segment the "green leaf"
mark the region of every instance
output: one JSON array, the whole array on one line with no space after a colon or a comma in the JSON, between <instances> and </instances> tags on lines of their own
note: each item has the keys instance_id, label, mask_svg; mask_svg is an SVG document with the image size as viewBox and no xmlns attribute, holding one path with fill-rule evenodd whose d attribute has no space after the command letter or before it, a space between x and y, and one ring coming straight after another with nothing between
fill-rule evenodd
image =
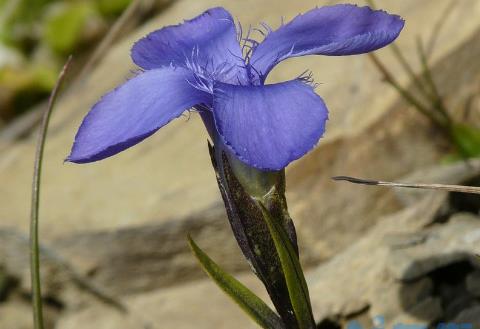
<instances>
[{"instance_id":1,"label":"green leaf","mask_svg":"<svg viewBox=\"0 0 480 329\"><path fill-rule=\"evenodd\" d=\"M454 140L456 144L459 149L459 152L467 157L475 157L480 156L480 129L464 124L455 124L452 128L452 133Z\"/></svg>"},{"instance_id":2,"label":"green leaf","mask_svg":"<svg viewBox=\"0 0 480 329\"><path fill-rule=\"evenodd\" d=\"M226 272L220 267L205 253L197 245L189 235L188 237L189 244L194 254L205 271L225 293L229 296L259 325L263 328L274 329L285 328L279 316L272 310L257 296L241 283L232 276Z\"/></svg>"},{"instance_id":3,"label":"green leaf","mask_svg":"<svg viewBox=\"0 0 480 329\"><path fill-rule=\"evenodd\" d=\"M133 0L97 0L96 2L98 7L101 14L105 16L114 16L119 15L123 12L122 11L126 9L131 2Z\"/></svg>"},{"instance_id":4,"label":"green leaf","mask_svg":"<svg viewBox=\"0 0 480 329\"><path fill-rule=\"evenodd\" d=\"M307 285L303 273L300 263L294 248L283 227L276 221L272 218L269 212L262 203L257 202L262 211L263 216L268 226L276 247L280 260L285 277L290 297L300 329L310 329L316 327L313 317Z\"/></svg>"},{"instance_id":5,"label":"green leaf","mask_svg":"<svg viewBox=\"0 0 480 329\"><path fill-rule=\"evenodd\" d=\"M47 44L54 50L59 53L68 53L73 50L79 41L88 19L95 15L95 6L89 2L73 2L71 3L62 3L62 5L56 13L47 19L44 34L44 38Z\"/></svg>"}]
</instances>

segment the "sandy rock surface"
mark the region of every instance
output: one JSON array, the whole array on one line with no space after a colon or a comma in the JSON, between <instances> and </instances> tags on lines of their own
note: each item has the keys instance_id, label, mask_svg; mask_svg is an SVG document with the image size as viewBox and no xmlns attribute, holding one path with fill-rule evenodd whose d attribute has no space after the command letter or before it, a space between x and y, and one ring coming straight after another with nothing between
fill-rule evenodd
<instances>
[{"instance_id":1,"label":"sandy rock surface","mask_svg":"<svg viewBox=\"0 0 480 329\"><path fill-rule=\"evenodd\" d=\"M212 257L234 273L248 269L234 242L223 210L206 146L207 136L197 114L176 120L141 144L113 158L89 165L62 164L82 118L100 96L130 76L134 67L129 57L129 50L134 40L157 28L189 18L214 5L226 6L246 27L264 21L276 28L282 15L288 20L320 3L313 1L247 1L176 0L162 13L110 49L98 66L84 82L64 93L57 106L47 143L41 209L41 234L44 247L46 291L64 304L56 329L73 329L95 319L99 328L138 328L139 321L153 328L200 328L249 328L250 322L203 276L186 246L185 237L188 231ZM326 135L314 151L288 168L287 179L290 210L297 226L303 261L312 269L309 276L316 317L342 323L358 314L358 320L370 323L375 315L383 314L389 323L402 320L432 322L442 317L464 319L478 313L478 305L470 299L460 304L469 309L462 313L444 303L452 287L435 279L435 272L459 262L466 267L457 283L463 297L478 296L478 276L469 256L477 251L473 232L480 229L473 215L460 215L447 195L404 194L382 189L332 182L330 176L346 175L393 180L416 171L409 179L456 183L472 178L472 171L457 167L447 172L435 165L449 152L445 140L420 116L410 108L384 83L366 56L345 57L313 57L287 60L271 73L270 81L281 81L295 77L310 68L319 84L317 91L325 100L331 112ZM475 0L450 1L444 0L381 0L381 7L404 16L407 25L397 43L408 58L416 58L415 36L420 35L427 41L435 30L438 36L430 59L434 76L449 106L454 110L463 109L467 97L478 90L480 83L480 22L480 2ZM26 249L31 179L35 139L31 137L6 144L0 140L0 267L19 280L18 289L28 291L28 254ZM131 317L121 316L88 296L76 301L79 289L72 281L72 272L85 277L126 302L135 311ZM412 89L407 77L386 49L377 53L402 83ZM4 327L1 314L14 307L0 302L0 329ZM243 279L261 292L258 282L251 277L242 275ZM447 291L443 294L432 293L439 287ZM445 253L437 253L445 243ZM443 17L444 25L435 24Z\"/></svg>"},{"instance_id":2,"label":"sandy rock surface","mask_svg":"<svg viewBox=\"0 0 480 329\"><path fill-rule=\"evenodd\" d=\"M152 30L191 17L214 5L224 5L246 26L264 21L275 27L280 23L280 17L290 18L319 4L314 1L293 2L289 1L264 1L261 5L253 1L184 1L175 2L160 15L110 50L98 67L82 86L65 94L56 109L46 151L42 206L42 233L45 239L58 237L73 232L120 228L167 221L206 209L220 198L206 151L206 135L197 115L175 121L141 144L113 158L97 163L86 165L63 164L82 117L99 97L129 76L134 68L128 54L132 42ZM380 81L378 74L365 56L344 57L317 57L288 60L270 75L273 82L295 77L306 69L311 69L320 85L318 91L330 107L331 115L326 136L316 151L290 168L292 188L302 178L323 188L322 180L327 178L317 167L328 161L333 152L328 150L338 137L346 138L366 130L390 110L397 95ZM33 138L13 144L3 150L0 162L0 203L0 225L26 230L34 143ZM415 54L415 37L419 33L426 38L432 33L432 22L424 19L426 15L440 18L449 1L427 0L421 2L411 1L382 1L382 7L405 17L408 23L397 43L410 58ZM464 0L451 10L439 34L432 60L440 59L470 38L480 23L475 19L458 19L480 13L480 3L474 0ZM373 139L382 140L389 131L402 129L400 123L372 134ZM382 50L382 56L395 72L400 72L398 66L393 64L389 50ZM411 112L402 107L402 113L389 114L401 117ZM399 73L397 77L406 82L406 77ZM341 158L348 160L350 156L344 153ZM301 211L294 209L294 216Z\"/></svg>"}]
</instances>

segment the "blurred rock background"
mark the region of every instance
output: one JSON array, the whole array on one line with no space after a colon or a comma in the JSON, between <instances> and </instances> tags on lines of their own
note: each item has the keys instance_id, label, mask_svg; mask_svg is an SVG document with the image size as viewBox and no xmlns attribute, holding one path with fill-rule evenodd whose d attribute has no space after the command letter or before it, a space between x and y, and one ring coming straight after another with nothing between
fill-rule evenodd
<instances>
[{"instance_id":1,"label":"blurred rock background","mask_svg":"<svg viewBox=\"0 0 480 329\"><path fill-rule=\"evenodd\" d=\"M133 5L117 22L131 2L126 0L98 1L2 0L0 14L0 329L31 329L27 238L31 180L37 120L60 66L69 53L76 55L69 82L55 110L45 153L41 211L44 291L49 328L253 328L253 324L207 279L188 250L185 237L188 232L218 262L265 297L259 282L251 275L232 238L208 158L206 133L197 115L181 117L138 146L102 162L85 165L62 164L82 118L100 96L130 76L135 68L129 57L131 43L152 30L193 17L209 7L220 5L230 10L244 27L265 22L273 27L309 9L339 1L311 1L143 0ZM308 269L310 289L319 328L340 328L353 319L370 329L375 316L383 316L388 326L397 322L436 324L443 321L471 322L480 320L480 268L476 255L480 253L480 198L436 192L404 192L332 182L331 176L342 175L389 180L479 184L480 162L444 164L452 149L441 133L387 86L367 56L348 57L312 57L287 60L271 73L270 82L294 78L310 68L331 113L326 135L313 152L287 169L288 201L298 231L302 260ZM397 43L419 75L420 71L415 38L421 37L431 49L429 60L434 78L451 112L460 120L480 126L480 2L476 0L377 0L377 6L405 17L406 26ZM416 87L387 48L376 53L395 76L412 93ZM126 304L131 312L122 314L81 287L84 279Z\"/></svg>"}]
</instances>

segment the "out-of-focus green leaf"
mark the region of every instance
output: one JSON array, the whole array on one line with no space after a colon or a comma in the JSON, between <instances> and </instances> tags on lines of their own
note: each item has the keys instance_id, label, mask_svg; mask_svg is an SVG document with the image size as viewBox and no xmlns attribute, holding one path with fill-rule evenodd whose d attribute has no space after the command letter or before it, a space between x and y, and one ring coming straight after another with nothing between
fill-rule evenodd
<instances>
[{"instance_id":1,"label":"out-of-focus green leaf","mask_svg":"<svg viewBox=\"0 0 480 329\"><path fill-rule=\"evenodd\" d=\"M452 135L457 146L461 154L467 157L475 157L480 156L480 129L464 124L455 124L452 128Z\"/></svg>"},{"instance_id":2,"label":"out-of-focus green leaf","mask_svg":"<svg viewBox=\"0 0 480 329\"><path fill-rule=\"evenodd\" d=\"M465 157L462 157L459 153L455 152L456 153L451 153L444 156L440 159L440 164L445 165L451 164L464 160Z\"/></svg>"},{"instance_id":3,"label":"out-of-focus green leaf","mask_svg":"<svg viewBox=\"0 0 480 329\"><path fill-rule=\"evenodd\" d=\"M38 65L33 65L22 68L18 68L7 66L1 69L0 70L0 86L4 87L15 92L28 89L35 89L41 91L50 91L55 84L57 73L56 69Z\"/></svg>"},{"instance_id":4,"label":"out-of-focus green leaf","mask_svg":"<svg viewBox=\"0 0 480 329\"><path fill-rule=\"evenodd\" d=\"M232 276L226 272L220 267L204 252L197 245L189 236L188 238L189 244L193 252L205 271L225 293L233 299L253 320L263 328L275 329L280 328L285 328L279 316L272 310L257 296L241 283Z\"/></svg>"},{"instance_id":5,"label":"out-of-focus green leaf","mask_svg":"<svg viewBox=\"0 0 480 329\"><path fill-rule=\"evenodd\" d=\"M122 11L126 9L131 2L133 0L98 0L97 3L99 10L102 15L109 16L119 15Z\"/></svg>"},{"instance_id":6,"label":"out-of-focus green leaf","mask_svg":"<svg viewBox=\"0 0 480 329\"><path fill-rule=\"evenodd\" d=\"M291 242L282 226L272 218L269 212L259 201L258 204L262 211L263 216L268 226L276 247L285 277L290 297L298 323L300 329L312 329L316 328L315 322L313 318L308 289L298 257Z\"/></svg>"},{"instance_id":7,"label":"out-of-focus green leaf","mask_svg":"<svg viewBox=\"0 0 480 329\"><path fill-rule=\"evenodd\" d=\"M95 15L95 7L91 2L84 1L80 2L63 3L61 7L53 15L49 17L45 23L44 38L46 43L54 50L60 53L68 53L76 46L82 34L84 28L89 17Z\"/></svg>"},{"instance_id":8,"label":"out-of-focus green leaf","mask_svg":"<svg viewBox=\"0 0 480 329\"><path fill-rule=\"evenodd\" d=\"M51 67L37 65L32 68L32 69L34 77L34 83L40 90L49 91L52 89L55 84L57 75L57 70Z\"/></svg>"},{"instance_id":9,"label":"out-of-focus green leaf","mask_svg":"<svg viewBox=\"0 0 480 329\"><path fill-rule=\"evenodd\" d=\"M0 43L22 47L24 42L28 39L27 43L36 40L38 26L46 6L51 3L59 0L0 0Z\"/></svg>"},{"instance_id":10,"label":"out-of-focus green leaf","mask_svg":"<svg viewBox=\"0 0 480 329\"><path fill-rule=\"evenodd\" d=\"M0 105L0 118L8 119L29 109L47 96L56 81L57 69L46 65L32 64L18 67L14 66L6 66L0 69L0 88L3 92L2 101Z\"/></svg>"}]
</instances>

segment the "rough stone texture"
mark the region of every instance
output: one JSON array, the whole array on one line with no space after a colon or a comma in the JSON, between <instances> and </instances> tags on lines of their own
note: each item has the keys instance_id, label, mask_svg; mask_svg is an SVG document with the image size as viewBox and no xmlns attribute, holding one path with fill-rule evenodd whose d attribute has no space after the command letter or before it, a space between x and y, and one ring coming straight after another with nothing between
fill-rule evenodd
<instances>
[{"instance_id":1,"label":"rough stone texture","mask_svg":"<svg viewBox=\"0 0 480 329\"><path fill-rule=\"evenodd\" d=\"M98 273L100 280L108 282L115 272L125 273L125 282L133 282L126 289L151 289L149 278L143 284L127 275L135 272L118 270L129 260L144 260L143 264L152 264L150 269L140 269L141 273L149 273L161 285L176 278L176 271L165 272L164 262L172 250L152 233L144 234L154 225L162 236L180 236L179 242L190 229L189 225L169 225L189 218L199 220L199 227L212 225L215 236L226 244L218 256L233 270L242 269L241 260L232 262L230 256L237 252L229 233L228 223L222 222L221 204L206 149L206 134L196 115L187 123L180 119L175 121L146 141L112 159L88 165L61 165L63 157L67 154L77 126L90 105L105 91L124 79L131 67L128 49L134 39L157 27L194 15L210 5L206 0L192 3L180 0L169 7L167 11L112 49L104 60L86 81L74 90L67 92L58 104L47 144L41 211L41 236L46 245L54 247L59 240L59 251L83 270ZM401 102L395 102L395 93L381 82L377 73L364 56L346 58L324 58L314 57L287 61L272 73L272 80L283 80L294 76L307 67L318 73L318 81L323 83L318 90L328 103L332 112L327 134L316 150L290 167L287 173L290 209L297 226L303 258L308 264L327 259L353 242L378 220L380 216L399 209L401 205L392 191L335 183L330 180L331 176L343 174L392 179L438 160L445 153L444 142L418 114ZM477 57L480 53L478 33L471 36L477 25L475 20L452 20L480 10L480 3L466 0L451 10L441 33L432 60L440 61L434 68L435 75L450 104L457 107L480 79ZM34 138L15 143L3 149L0 161L0 227L26 233ZM397 44L412 58L414 49L413 35L421 32L428 36L431 24L422 18L447 5L447 1L409 1L402 2L388 1L381 6L403 15L409 23ZM273 23L280 13L272 12L270 5L260 6L254 15L245 9L249 1L226 4L245 25L262 19ZM309 1L298 3L284 1L274 6L287 16L307 9L314 4ZM124 255L119 236L128 236L131 241L145 241L140 257L133 257L135 250ZM461 71L462 84L452 83L451 75L458 74L458 66L469 68ZM389 52L385 50L379 53L386 64L393 63ZM175 262L186 259L181 269L190 268L192 260L179 255ZM210 211L217 212L215 224L202 215ZM397 66L390 65L400 80L404 79ZM178 243L172 245L173 250L187 250ZM100 242L103 238L114 243L107 246ZM452 27L460 32L450 39Z\"/></svg>"},{"instance_id":2,"label":"rough stone texture","mask_svg":"<svg viewBox=\"0 0 480 329\"><path fill-rule=\"evenodd\" d=\"M373 316L378 315L395 316L403 312L403 302L399 297L402 292L402 288L393 278L386 267L390 250L385 242L390 236L399 234L415 233L431 223L437 210L445 200L445 195L438 194L429 196L416 205L382 220L366 234L356 242L332 259L319 266L310 277L310 292L314 309L318 320L334 316L345 317L348 303L360 299L365 301L370 306L369 313ZM420 289L415 295L422 296L421 291L429 290L419 284L414 284L415 290ZM392 317L386 318L387 323L391 323ZM391 294L390 299L387 294Z\"/></svg>"},{"instance_id":3,"label":"rough stone texture","mask_svg":"<svg viewBox=\"0 0 480 329\"><path fill-rule=\"evenodd\" d=\"M13 302L8 302L10 303L0 304L0 328L5 329L32 329L33 325L32 317L30 315L31 309L29 303Z\"/></svg>"},{"instance_id":4,"label":"rough stone texture","mask_svg":"<svg viewBox=\"0 0 480 329\"><path fill-rule=\"evenodd\" d=\"M58 105L46 151L42 209L42 237L47 238L59 237L74 232L121 228L163 222L207 209L220 199L206 151L206 135L200 122L194 114L188 125L181 119L169 125L147 141L115 158L85 166L62 164L81 118L98 97L128 76L132 66L128 50L135 39L154 29L195 15L211 5L225 5L246 26L264 21L274 26L278 25L280 15L289 18L318 4L314 1L295 2L287 1L264 1L261 6L255 3L255 12L249 10L254 0L238 2L205 0L201 1L176 1L164 13L111 50L99 66L82 86L66 94ZM335 172L368 175L387 169L371 161L382 151L392 150L389 154L424 153L424 157L406 157L402 162L401 171L393 170L385 173L386 178L403 174L415 166L430 163L437 157L431 149L431 135L418 128L424 122L402 106L393 111L389 106L396 98L395 92L381 82L377 73L365 56L347 58L326 58L312 57L287 61L272 73L271 79L277 81L294 77L308 68L312 69L321 85L318 90L328 103L332 112L327 134L319 149L290 169L291 199L299 204L291 207L294 217L309 223L321 221L326 238L332 234L333 226L341 230L347 227L356 235L371 224L375 215L395 208L390 199L383 198L373 206L362 199L354 207L345 207L352 199L349 193L329 206L326 192L332 188L325 166L335 168ZM0 160L1 198L0 216L2 225L26 229L34 139L27 139L4 149ZM431 0L419 2L413 1L392 1L382 1L382 7L401 14L408 20L407 26L398 43L408 57L413 57L415 50L414 36L418 34L428 37L431 33L431 21L425 20L424 16L440 15L448 1ZM480 4L474 0L466 0L453 8L440 34L432 60L438 60L469 38L478 25L475 20L457 19L480 11ZM372 149L382 141L395 140L408 119L417 132L412 137L416 150L386 143L379 149ZM323 198L321 211L316 202L304 203L306 194ZM336 249L330 241L326 246L316 248L327 257ZM381 51L382 57L387 64L392 62L389 51ZM352 221L359 213L367 215L364 221ZM365 198L372 199L380 195L372 192L365 192ZM406 81L397 66L391 65L401 80ZM305 229L306 243L311 244L310 229ZM371 126L388 113L381 126ZM346 190L339 188L332 194L339 195ZM360 168L357 163L369 163ZM357 148L359 141L367 142ZM391 123L385 128L386 119Z\"/></svg>"},{"instance_id":5,"label":"rough stone texture","mask_svg":"<svg viewBox=\"0 0 480 329\"><path fill-rule=\"evenodd\" d=\"M111 309L101 305L92 305L78 312L66 313L57 324L56 329L75 329L86 323L95 323L96 328L108 329L167 328L185 329L194 327L200 329L206 329L217 328L221 329L240 328L258 328L255 324L225 295L210 280L206 279L201 281L195 281L179 287L164 289L136 296L130 296L125 300L129 308L129 315L123 315ZM258 280L248 273L237 278L265 299L266 293Z\"/></svg>"},{"instance_id":6,"label":"rough stone texture","mask_svg":"<svg viewBox=\"0 0 480 329\"><path fill-rule=\"evenodd\" d=\"M391 323L398 324L412 324L429 325L429 324L439 320L443 316L443 312L440 299L432 297L428 297L420 302L416 305L409 309L404 313L394 319ZM416 314L422 314L422 317L420 319Z\"/></svg>"},{"instance_id":7,"label":"rough stone texture","mask_svg":"<svg viewBox=\"0 0 480 329\"><path fill-rule=\"evenodd\" d=\"M435 223L436 214L446 200L446 193L428 195L416 204L398 213L385 218L373 227L367 234L338 255L307 274L314 312L318 321L333 321L342 325L350 320L361 318L367 323L366 314L371 322L379 315L383 316L387 327L399 322L409 324L431 324L444 319L452 321L475 303L456 282L452 283L448 274L434 274L458 263L445 265L449 262L436 262L427 273L415 280L406 282L397 280L390 269L392 254L400 251L417 250L437 238L446 246L455 245L463 241L469 242L470 249L462 248L464 255L462 261L468 262L477 250L469 233L480 229L480 217L459 213L443 224ZM184 320L194 318L196 328L251 328L252 324L208 279L137 295L126 296L124 300L132 311L128 317L122 316L109 308L90 302L80 311L64 312L57 325L56 329L71 329L94 319L100 328L130 329L143 324L156 328L160 322L162 327L191 328L191 322ZM250 275L241 275L240 279L265 299L265 294L258 280ZM427 237L424 241L411 244L399 244L397 237L420 233ZM428 256L435 259L450 258L438 247L437 254ZM460 278L463 283L472 271L469 267ZM452 273L464 272L460 265L451 269ZM217 315L221 308L222 316ZM204 301L208 295L208 304Z\"/></svg>"},{"instance_id":8,"label":"rough stone texture","mask_svg":"<svg viewBox=\"0 0 480 329\"><path fill-rule=\"evenodd\" d=\"M422 278L417 281L400 285L390 276L386 273L378 281L374 286L372 283L372 295L376 299L372 302L368 301L368 305L370 305L369 313L373 316L382 316L390 321L399 316L399 314L404 313L405 305L412 305L412 307L416 307L419 301L424 301L432 295L433 291L433 281L427 277Z\"/></svg>"},{"instance_id":9,"label":"rough stone texture","mask_svg":"<svg viewBox=\"0 0 480 329\"><path fill-rule=\"evenodd\" d=\"M388 265L389 269L395 278L399 280L409 281L419 278L437 268L467 259L472 256L472 262L476 261L476 254L480 254L479 239L480 241L480 227L477 223L478 219L466 214L460 214L450 219L450 225L437 225L433 231L429 233L424 243L414 245L408 248L393 249L390 255Z\"/></svg>"},{"instance_id":10,"label":"rough stone texture","mask_svg":"<svg viewBox=\"0 0 480 329\"><path fill-rule=\"evenodd\" d=\"M311 278L310 290L316 313L320 320L333 316L346 318L348 314L346 305L360 298L369 306L368 312L371 316L384 315L387 326L396 323L432 323L443 318L450 320L466 307L475 303L473 297L455 283L445 284L438 280L452 280L451 274L428 277L428 275L449 266L458 266L448 273L458 273L462 271L461 262L465 261L475 265L478 252L478 245L472 237L480 228L480 218L472 215L460 214L453 217L445 224L436 224L420 230L428 236L425 242L402 247L401 249L392 249L388 242L390 236L396 231L404 234L410 230L417 231L421 221L415 222L414 218L422 215L420 204L415 208L420 211L415 214L414 208L385 219L371 230L369 234L325 264L319 266ZM398 281L399 273L412 273L413 269L417 270L414 276L408 276L409 282ZM400 252L410 255L409 266L404 266L402 262L406 257L396 261ZM397 265L403 270L394 269ZM460 279L465 280L468 273ZM431 252L424 253L428 248ZM457 257L451 257L452 252ZM435 245L428 241L435 241ZM406 279L405 275L399 278Z\"/></svg>"},{"instance_id":11,"label":"rough stone texture","mask_svg":"<svg viewBox=\"0 0 480 329\"><path fill-rule=\"evenodd\" d=\"M33 324L31 312L31 306L25 298L19 296L15 296L7 303L0 303L0 328L5 329L33 329ZM44 319L45 329L54 329L56 319L59 311L47 305L44 305Z\"/></svg>"},{"instance_id":12,"label":"rough stone texture","mask_svg":"<svg viewBox=\"0 0 480 329\"><path fill-rule=\"evenodd\" d=\"M476 297L480 297L480 270L479 270L472 273L467 277L466 282L466 287L469 292Z\"/></svg>"},{"instance_id":13,"label":"rough stone texture","mask_svg":"<svg viewBox=\"0 0 480 329\"><path fill-rule=\"evenodd\" d=\"M94 234L83 234L67 236L53 243L54 249L61 250L65 257L75 260L75 265L85 273L92 273L96 281L103 286L109 287L111 291L117 294L122 294L179 284L198 277L202 275L186 241L186 235L190 234L201 247L214 259L221 263L223 267L231 271L244 271L249 269L233 237L222 207L215 207L207 211L168 223L125 229L101 231ZM94 254L91 250L98 250Z\"/></svg>"},{"instance_id":14,"label":"rough stone texture","mask_svg":"<svg viewBox=\"0 0 480 329\"><path fill-rule=\"evenodd\" d=\"M129 76L132 68L128 50L134 40L154 29L195 15L213 5L225 5L245 26L265 21L276 27L281 16L288 18L319 4L312 0L299 2L287 1L196 1L178 0L162 14L111 49L102 62L84 83L66 93L58 104L47 144L41 214L41 240L82 274L116 294L129 294L146 290L151 293L123 297L134 312L133 316L126 318L86 297L77 302L78 290L70 290L69 280L51 255L44 253L45 292L59 297L67 306L57 329L72 329L94 322L101 328L139 328L138 323L153 322L162 328L191 328L193 321L197 328L248 328L252 323L208 281L182 284L201 275L184 242L185 233L191 232L201 246L231 272L245 269L224 217L214 176L209 162L204 129L194 113L191 120L177 120L144 142L112 159L85 166L62 164L82 117L99 96ZM437 283L428 273L456 262L468 262L476 249L479 221L464 215L452 219L443 225L433 224L442 213L442 220L449 219L448 200L446 193L411 193L332 182L329 177L343 174L369 178L394 179L436 162L447 153L445 142L427 122L404 103L381 79L364 55L348 58L305 58L288 60L272 73L270 81L291 79L309 67L320 84L318 91L332 110L327 134L318 147L306 157L290 166L287 173L290 209L297 226L303 259L312 264L330 258L309 277L315 313L319 320L364 316L387 315L387 326L397 319L432 322L439 312L426 315L422 308L445 311L431 291ZM466 18L480 15L480 1L464 0L451 8L439 35L436 48L431 58L435 77L450 107L461 114L467 96L476 91L480 82L480 21ZM22 293L28 291L26 236L34 145L34 138L0 146L0 263L21 280ZM382 7L405 16L408 25L397 43L409 59L415 57L415 36L428 37L432 32L432 24L449 4L449 0L386 0L381 2ZM478 163L470 170L463 166L431 168L403 180L455 183L478 176ZM378 53L403 84L408 85L406 77L393 62L389 50ZM382 217L403 207L401 212ZM246 279L250 284L259 284L252 279ZM86 307L77 313L74 308Z\"/></svg>"},{"instance_id":15,"label":"rough stone texture","mask_svg":"<svg viewBox=\"0 0 480 329\"><path fill-rule=\"evenodd\" d=\"M57 295L66 282L71 282L72 274L80 273L115 295L121 295L179 284L202 275L185 242L187 232L216 260L230 271L247 270L247 265L241 256L224 217L224 211L218 206L207 211L172 222L135 228L103 231L70 235L44 245L42 274L45 282L44 292L48 295ZM432 242L427 232L409 231L399 231L386 235L381 241L393 250L391 265L394 273L400 272L410 267L409 271L424 271L415 276L420 276L437 265L433 259L427 260L433 264L421 270L429 264L419 260L419 265L397 262L397 258L410 258L401 254L406 251L414 252L417 245L421 248L427 248ZM21 279L21 285L27 292L29 284L27 237L20 233L9 230L0 230L0 240L5 247L0 249L0 264L4 261L10 273ZM445 181L451 183L459 182L444 177L455 177L461 181L480 174L480 161L474 161L468 166L457 164L449 166L437 166L422 170L425 181ZM435 192L423 192L424 196L440 198L428 212L438 217L447 203L445 195L437 196ZM345 313L354 313L363 307L365 301L352 299L345 307ZM440 261L444 264L465 258L462 253L456 253L452 256L448 255L440 257ZM412 198L410 194L416 195L417 201L421 196L418 191L406 190L398 190L397 193L404 199ZM414 181L415 174L401 180L405 181ZM436 253L436 245L433 245L429 252ZM378 289L389 290L381 285L378 280ZM65 263L72 268L65 273ZM411 262L416 264L416 258L411 258ZM343 185L351 186L348 182Z\"/></svg>"},{"instance_id":16,"label":"rough stone texture","mask_svg":"<svg viewBox=\"0 0 480 329\"><path fill-rule=\"evenodd\" d=\"M66 282L71 281L72 274L83 274L114 294L123 294L153 289L182 283L202 275L186 241L186 235L191 234L198 244L223 266L230 271L248 270L248 265L244 260L234 239L225 217L224 210L219 206L195 215L168 223L125 229L100 231L93 233L85 233L66 236L61 239L42 245L42 276L44 280L44 294L49 295L57 295ZM8 229L0 229L0 240L5 247L0 248L0 267L2 263L14 277L20 278L22 287L27 291L30 283L28 268L29 264L28 237L24 234ZM66 272L65 266L69 267Z\"/></svg>"},{"instance_id":17,"label":"rough stone texture","mask_svg":"<svg viewBox=\"0 0 480 329\"><path fill-rule=\"evenodd\" d=\"M480 328L480 305L478 305L471 308L465 310L460 313L456 318L454 322L460 324L470 324L472 325L474 329Z\"/></svg>"},{"instance_id":18,"label":"rough stone texture","mask_svg":"<svg viewBox=\"0 0 480 329\"><path fill-rule=\"evenodd\" d=\"M480 222L478 217L471 214L462 213L451 216L445 224L435 223L437 219L445 220L441 215L448 204L449 197L443 193L423 191L423 198L417 194L417 203L411 203L405 210L382 219L362 237L332 259L319 266L310 277L310 290L316 315L319 321L328 318L347 318L352 311L350 305L357 303L368 307L368 314L372 317L380 315L384 316L387 326L403 319L415 323L429 323L440 318L445 310L456 316L459 310L452 310L460 297L468 300L461 301L461 305L469 305L472 298L466 291L465 282L470 269L459 280L464 283L462 288L456 283L444 282L438 279L444 278L451 279L450 274L464 271L461 266L453 268L451 272L429 276L429 274L446 267L466 263L476 267L478 250L477 233L480 229ZM457 179L469 179L462 174L478 175L478 163L473 163L473 167L459 165L434 167L423 171L425 180L430 182L430 172L440 180L452 183L459 183L446 177L453 172L458 172ZM409 193L419 193L406 190L399 192L405 199ZM440 298L443 304L438 307L434 298ZM408 176L401 181L412 181ZM419 177L416 172L409 177ZM409 281L401 281L397 279L409 279ZM431 308L423 305L431 303ZM409 272L417 274L409 276Z\"/></svg>"}]
</instances>

